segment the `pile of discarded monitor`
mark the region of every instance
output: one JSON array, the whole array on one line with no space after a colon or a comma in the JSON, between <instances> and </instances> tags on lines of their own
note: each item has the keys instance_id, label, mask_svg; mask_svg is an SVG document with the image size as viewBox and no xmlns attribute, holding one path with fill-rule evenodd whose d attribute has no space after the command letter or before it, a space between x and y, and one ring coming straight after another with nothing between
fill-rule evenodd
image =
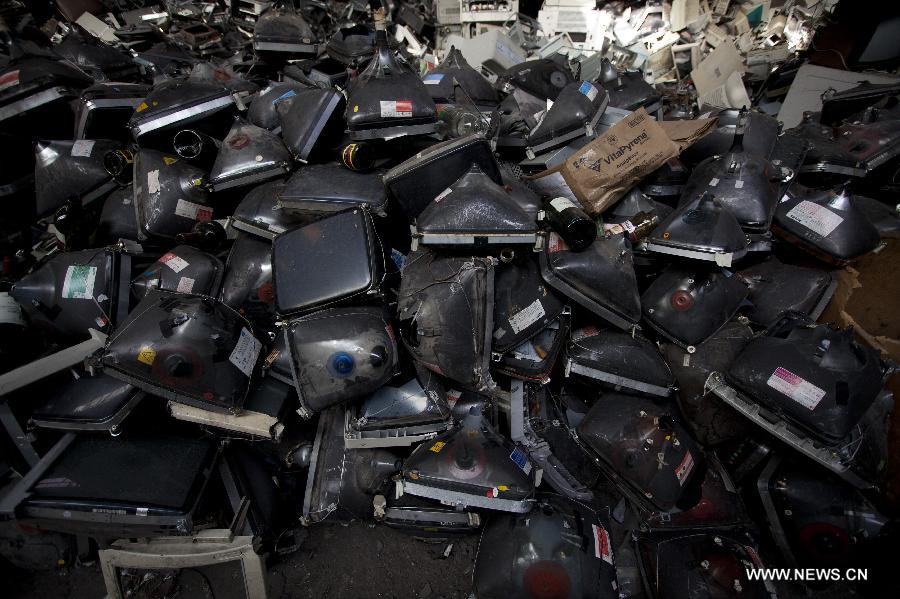
<instances>
[{"instance_id":1,"label":"pile of discarded monitor","mask_svg":"<svg viewBox=\"0 0 900 599\"><path fill-rule=\"evenodd\" d=\"M1 554L21 567L53 567L99 551L117 593L120 568L154 567L159 552L188 561L203 541L213 558L244 559L248 590L263 584L263 564L300 546L306 527L361 518L425 536L481 535L472 581L475 597L770 596L774 584L747 576L760 566L874 567L896 539L879 506L892 397L883 387L894 366L848 331L816 321L836 291L836 271L898 236L898 216L888 203L900 154L900 87L867 85L828 97L822 110L790 130L754 107L707 110L710 132L648 175L600 214L568 193L536 193L530 176L552 169L636 112L661 120L692 118L633 71L619 71L608 59L574 70L563 55L525 60L488 81L454 47L425 74L392 35L391 14L360 7L325 21L325 9L281 4L238 24L187 14L164 35L151 16L116 30L119 44L104 44L73 23L60 43L40 42L28 26L6 28L8 59L0 72L0 132L4 149L0 334L0 415L5 431L0 500ZM241 27L254 33L234 52Z\"/></svg>"}]
</instances>

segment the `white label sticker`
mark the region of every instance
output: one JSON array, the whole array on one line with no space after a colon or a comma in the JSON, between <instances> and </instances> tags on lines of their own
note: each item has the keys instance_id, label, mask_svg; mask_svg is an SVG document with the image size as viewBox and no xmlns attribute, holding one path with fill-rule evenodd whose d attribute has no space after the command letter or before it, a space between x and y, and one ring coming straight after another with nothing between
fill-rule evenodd
<instances>
[{"instance_id":1,"label":"white label sticker","mask_svg":"<svg viewBox=\"0 0 900 599\"><path fill-rule=\"evenodd\" d=\"M179 199L176 205L175 212L176 215L193 220L202 221L207 221L212 220L213 208L205 206L182 199Z\"/></svg>"},{"instance_id":2,"label":"white label sticker","mask_svg":"<svg viewBox=\"0 0 900 599\"><path fill-rule=\"evenodd\" d=\"M709 183L709 187L715 187L718 185L719 181L719 179L717 178L712 178Z\"/></svg>"},{"instance_id":3,"label":"white label sticker","mask_svg":"<svg viewBox=\"0 0 900 599\"><path fill-rule=\"evenodd\" d=\"M806 380L783 368L777 367L766 383L773 388L810 410L814 410L825 395L825 391Z\"/></svg>"},{"instance_id":4,"label":"white label sticker","mask_svg":"<svg viewBox=\"0 0 900 599\"><path fill-rule=\"evenodd\" d=\"M164 264L177 273L187 267L190 264L185 260L172 252L168 252L158 260L163 264Z\"/></svg>"},{"instance_id":5,"label":"white label sticker","mask_svg":"<svg viewBox=\"0 0 900 599\"><path fill-rule=\"evenodd\" d=\"M628 220L624 220L621 224L624 230L630 234L635 232L636 228L632 222Z\"/></svg>"},{"instance_id":6,"label":"white label sticker","mask_svg":"<svg viewBox=\"0 0 900 599\"><path fill-rule=\"evenodd\" d=\"M678 479L679 484L683 486L685 481L693 469L694 465L694 461L690 452L687 452L675 471L676 478Z\"/></svg>"},{"instance_id":7,"label":"white label sticker","mask_svg":"<svg viewBox=\"0 0 900 599\"><path fill-rule=\"evenodd\" d=\"M97 271L97 267L85 265L73 265L68 267L64 280L62 293L62 297L68 299L93 299L93 291Z\"/></svg>"},{"instance_id":8,"label":"white label sticker","mask_svg":"<svg viewBox=\"0 0 900 599\"><path fill-rule=\"evenodd\" d=\"M612 565L613 563L613 557L609 535L605 528L596 524L592 524L594 543L595 556Z\"/></svg>"},{"instance_id":9,"label":"white label sticker","mask_svg":"<svg viewBox=\"0 0 900 599\"><path fill-rule=\"evenodd\" d=\"M25 327L26 323L22 315L21 309L18 303L6 292L0 292L0 324L13 324Z\"/></svg>"},{"instance_id":10,"label":"white label sticker","mask_svg":"<svg viewBox=\"0 0 900 599\"><path fill-rule=\"evenodd\" d=\"M734 188L737 189L742 189L744 185L744 181L742 180L736 180L734 184Z\"/></svg>"},{"instance_id":11,"label":"white label sticker","mask_svg":"<svg viewBox=\"0 0 900 599\"><path fill-rule=\"evenodd\" d=\"M262 345L246 328L242 328L239 339L229 357L229 361L248 377L251 376L261 349Z\"/></svg>"},{"instance_id":12,"label":"white label sticker","mask_svg":"<svg viewBox=\"0 0 900 599\"><path fill-rule=\"evenodd\" d=\"M148 193L153 194L160 192L159 174L159 170L153 170L147 173L147 179Z\"/></svg>"},{"instance_id":13,"label":"white label sticker","mask_svg":"<svg viewBox=\"0 0 900 599\"><path fill-rule=\"evenodd\" d=\"M561 212L566 209L571 208L580 208L580 206L576 205L573 201L568 198L564 197L558 197L550 200L550 205L556 210Z\"/></svg>"},{"instance_id":14,"label":"white label sticker","mask_svg":"<svg viewBox=\"0 0 900 599\"><path fill-rule=\"evenodd\" d=\"M517 334L539 320L546 314L542 304L538 298L532 304L515 314L509 317L509 323L514 333Z\"/></svg>"},{"instance_id":15,"label":"white label sticker","mask_svg":"<svg viewBox=\"0 0 900 599\"><path fill-rule=\"evenodd\" d=\"M810 230L824 237L826 237L838 226L845 220L840 216L827 208L809 201L803 200L795 206L787 213L787 217L799 223Z\"/></svg>"},{"instance_id":16,"label":"white label sticker","mask_svg":"<svg viewBox=\"0 0 900 599\"><path fill-rule=\"evenodd\" d=\"M70 155L73 157L90 157L95 144L95 140L76 140L71 149Z\"/></svg>"},{"instance_id":17,"label":"white label sticker","mask_svg":"<svg viewBox=\"0 0 900 599\"><path fill-rule=\"evenodd\" d=\"M192 278L182 276L179 281L177 287L177 291L181 293L192 293L193 287L195 280Z\"/></svg>"},{"instance_id":18,"label":"white label sticker","mask_svg":"<svg viewBox=\"0 0 900 599\"><path fill-rule=\"evenodd\" d=\"M452 189L448 187L443 191L435 197L434 202L439 202L451 193L452 193Z\"/></svg>"},{"instance_id":19,"label":"white label sticker","mask_svg":"<svg viewBox=\"0 0 900 599\"><path fill-rule=\"evenodd\" d=\"M396 101L380 101L380 113L382 118L399 117L409 117L413 116L412 100L398 100Z\"/></svg>"},{"instance_id":20,"label":"white label sticker","mask_svg":"<svg viewBox=\"0 0 900 599\"><path fill-rule=\"evenodd\" d=\"M583 82L579 88L579 91L587 97L589 101L593 102L597 95L598 91L596 87L589 82Z\"/></svg>"}]
</instances>

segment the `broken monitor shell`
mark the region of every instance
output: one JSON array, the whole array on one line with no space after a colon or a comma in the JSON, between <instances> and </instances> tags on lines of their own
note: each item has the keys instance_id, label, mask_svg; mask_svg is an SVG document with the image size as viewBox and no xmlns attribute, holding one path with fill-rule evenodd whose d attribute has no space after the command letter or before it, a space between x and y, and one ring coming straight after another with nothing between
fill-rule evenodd
<instances>
[{"instance_id":1,"label":"broken monitor shell","mask_svg":"<svg viewBox=\"0 0 900 599\"><path fill-rule=\"evenodd\" d=\"M258 52L269 53L283 53L290 56L299 55L315 55L317 51L315 35L307 22L292 4L279 4L270 8L260 15L253 30L253 49Z\"/></svg>"},{"instance_id":2,"label":"broken monitor shell","mask_svg":"<svg viewBox=\"0 0 900 599\"><path fill-rule=\"evenodd\" d=\"M566 375L577 375L617 389L660 397L668 397L674 392L675 380L670 369L654 343L641 336L615 331L598 331L592 327L573 331L567 352Z\"/></svg>"},{"instance_id":3,"label":"broken monitor shell","mask_svg":"<svg viewBox=\"0 0 900 599\"><path fill-rule=\"evenodd\" d=\"M248 322L230 307L209 297L176 293L154 289L138 304L110 338L101 358L107 373L160 397L215 411L236 413L240 410L246 398L261 346Z\"/></svg>"},{"instance_id":4,"label":"broken monitor shell","mask_svg":"<svg viewBox=\"0 0 900 599\"><path fill-rule=\"evenodd\" d=\"M376 447L409 446L433 437L451 427L450 410L446 391L436 375L420 367L416 376L401 384L397 383L383 386L355 407L348 408L345 429L345 445L351 449Z\"/></svg>"},{"instance_id":5,"label":"broken monitor shell","mask_svg":"<svg viewBox=\"0 0 900 599\"><path fill-rule=\"evenodd\" d=\"M257 538L253 536L236 536L231 529L206 529L193 536L165 537L145 539L121 539L114 542L107 548L99 550L98 554L108 599L125 599L130 596L130 588L123 579L138 577L137 588L152 576L151 572L158 571L162 577L174 569L183 569L201 572L208 566L218 568L230 562L238 562L234 578L226 577L228 590L242 589L247 599L263 597L267 594L265 561L256 551Z\"/></svg>"},{"instance_id":6,"label":"broken monitor shell","mask_svg":"<svg viewBox=\"0 0 900 599\"><path fill-rule=\"evenodd\" d=\"M844 184L836 188L807 194L790 192L783 201L779 203L773 224L773 233L826 262L843 265L876 249L881 241L879 231L856 206L848 185Z\"/></svg>"},{"instance_id":7,"label":"broken monitor shell","mask_svg":"<svg viewBox=\"0 0 900 599\"><path fill-rule=\"evenodd\" d=\"M253 125L242 119L236 119L229 133L223 141L209 175L208 184L213 191L220 191L231 188L250 185L285 176L292 166L292 158L284 144L278 136L263 128Z\"/></svg>"},{"instance_id":8,"label":"broken monitor shell","mask_svg":"<svg viewBox=\"0 0 900 599\"><path fill-rule=\"evenodd\" d=\"M75 105L75 139L114 139L126 141L130 136L128 122L134 111L147 95L150 90L149 85L134 83L100 82L84 90Z\"/></svg>"},{"instance_id":9,"label":"broken monitor shell","mask_svg":"<svg viewBox=\"0 0 900 599\"><path fill-rule=\"evenodd\" d=\"M411 222L441 193L461 177L475 165L496 184L503 186L504 182L489 141L479 134L475 134L468 136L449 140L432 145L384 174L384 187L397 202L401 210Z\"/></svg>"},{"instance_id":10,"label":"broken monitor shell","mask_svg":"<svg viewBox=\"0 0 900 599\"><path fill-rule=\"evenodd\" d=\"M332 89L310 88L297 91L287 98L282 98L276 104L282 139L296 160L306 163L317 149L326 149L340 139L342 126L340 116L343 112L344 98L341 93Z\"/></svg>"},{"instance_id":11,"label":"broken monitor shell","mask_svg":"<svg viewBox=\"0 0 900 599\"><path fill-rule=\"evenodd\" d=\"M231 215L228 220L230 227L257 237L269 240L273 239L278 235L304 222L302 219L293 218L278 207L278 197L284 186L281 182L271 181L255 187L247 193Z\"/></svg>"},{"instance_id":12,"label":"broken monitor shell","mask_svg":"<svg viewBox=\"0 0 900 599\"><path fill-rule=\"evenodd\" d=\"M141 149L136 155L134 161L135 209L137 217L139 241L151 241L155 239L161 242L174 240L179 233L189 233L197 223L212 220L214 213L213 203L204 185L205 172L181 158L148 149Z\"/></svg>"},{"instance_id":13,"label":"broken monitor shell","mask_svg":"<svg viewBox=\"0 0 900 599\"><path fill-rule=\"evenodd\" d=\"M520 207L506 190L497 184L476 165L472 165L468 171L446 189L440 192L422 211L417 217L413 232L413 250L419 245L452 246L459 248L517 245L534 245L537 239L537 226L534 220Z\"/></svg>"},{"instance_id":14,"label":"broken monitor shell","mask_svg":"<svg viewBox=\"0 0 900 599\"><path fill-rule=\"evenodd\" d=\"M693 200L682 204L657 226L647 240L647 247L649 251L690 259L713 262L720 266L729 267L747 254L749 241L736 217L711 193L707 191Z\"/></svg>"},{"instance_id":15,"label":"broken monitor shell","mask_svg":"<svg viewBox=\"0 0 900 599\"><path fill-rule=\"evenodd\" d=\"M478 410L473 410L458 427L419 445L403 463L402 476L402 492L439 501L445 505L483 508L524 514L531 509L534 501L534 469L526 453L497 433Z\"/></svg>"},{"instance_id":16,"label":"broken monitor shell","mask_svg":"<svg viewBox=\"0 0 900 599\"><path fill-rule=\"evenodd\" d=\"M274 238L272 249L272 262L277 312L284 315L298 314L341 302L352 301L369 302L379 295L385 267L382 247L369 211L363 206L332 214L316 221L291 230Z\"/></svg>"},{"instance_id":17,"label":"broken monitor shell","mask_svg":"<svg viewBox=\"0 0 900 599\"><path fill-rule=\"evenodd\" d=\"M221 84L203 81L170 79L155 86L137 107L129 122L129 126L135 139L151 133L183 129L186 125L209 117L235 105L229 89Z\"/></svg>"},{"instance_id":18,"label":"broken monitor shell","mask_svg":"<svg viewBox=\"0 0 900 599\"><path fill-rule=\"evenodd\" d=\"M476 553L473 579L474 593L482 599L523 599L537 597L592 597L598 599L614 599L619 596L609 520L585 504L547 493L538 496L534 509L526 515L504 515L490 519L484 529Z\"/></svg>"},{"instance_id":19,"label":"broken monitor shell","mask_svg":"<svg viewBox=\"0 0 900 599\"><path fill-rule=\"evenodd\" d=\"M537 124L529 133L527 138L528 144L526 151L529 159L564 145L582 136L592 137L605 110L610 96L602 86L586 81L577 81L570 84L563 89L550 108L546 109Z\"/></svg>"},{"instance_id":20,"label":"broken monitor shell","mask_svg":"<svg viewBox=\"0 0 900 599\"><path fill-rule=\"evenodd\" d=\"M405 348L417 362L432 371L473 390L485 390L494 386L489 371L491 345L494 290L494 264L490 258L440 256L430 252L421 250L410 255L403 269L398 299L398 314L401 339Z\"/></svg>"},{"instance_id":21,"label":"broken monitor shell","mask_svg":"<svg viewBox=\"0 0 900 599\"><path fill-rule=\"evenodd\" d=\"M703 477L705 459L698 445L682 428L670 406L658 404L652 399L615 393L606 393L598 398L576 428L576 439L594 458L596 463L629 499L643 509L669 511L693 499Z\"/></svg>"},{"instance_id":22,"label":"broken monitor shell","mask_svg":"<svg viewBox=\"0 0 900 599\"><path fill-rule=\"evenodd\" d=\"M40 474L28 490L29 495L16 509L17 517L43 529L86 535L103 540L191 533L194 527L193 515L213 470L218 453L218 445L210 439L179 437L114 437L107 435L70 435L62 439L66 449L59 455L50 454L39 464ZM140 456L140 467L136 467L135 456Z\"/></svg>"},{"instance_id":23,"label":"broken monitor shell","mask_svg":"<svg viewBox=\"0 0 900 599\"><path fill-rule=\"evenodd\" d=\"M347 449L344 444L344 411L339 407L332 407L320 416L313 445L308 471L302 510L302 521L308 524L320 522L326 519L352 520L372 518L373 514L373 500L390 485L389 478L400 469L400 460L391 452L383 448L365 449Z\"/></svg>"},{"instance_id":24,"label":"broken monitor shell","mask_svg":"<svg viewBox=\"0 0 900 599\"><path fill-rule=\"evenodd\" d=\"M145 397L145 393L129 384L100 373L95 376L87 375L71 379L59 387L51 398L32 413L30 421L40 428L77 431L103 431L115 435L119 433L123 422L126 418Z\"/></svg>"},{"instance_id":25,"label":"broken monitor shell","mask_svg":"<svg viewBox=\"0 0 900 599\"><path fill-rule=\"evenodd\" d=\"M826 325L814 325L806 316L786 315L763 336L750 341L732 363L726 374L726 380L738 391L752 398L766 410L775 413L824 443L836 444L846 437L859 423L864 413L871 407L882 387L883 374L881 361L875 351L856 342L851 330L837 331Z\"/></svg>"},{"instance_id":26,"label":"broken monitor shell","mask_svg":"<svg viewBox=\"0 0 900 599\"><path fill-rule=\"evenodd\" d=\"M526 254L525 260L514 260L507 264L498 266L495 273L495 290L493 320L492 348L494 352L505 353L538 334L565 311L564 303L544 284L537 262Z\"/></svg>"},{"instance_id":27,"label":"broken monitor shell","mask_svg":"<svg viewBox=\"0 0 900 599\"><path fill-rule=\"evenodd\" d=\"M294 382L301 406L300 413L306 418L331 406L373 393L394 376L398 361L397 347L393 330L382 307L367 307L326 309L285 323L284 334Z\"/></svg>"},{"instance_id":28,"label":"broken monitor shell","mask_svg":"<svg viewBox=\"0 0 900 599\"><path fill-rule=\"evenodd\" d=\"M131 292L139 302L150 289L160 289L209 296L215 296L218 292L222 279L224 267L219 259L212 255L187 245L177 245L131 281Z\"/></svg>"},{"instance_id":29,"label":"broken monitor shell","mask_svg":"<svg viewBox=\"0 0 900 599\"><path fill-rule=\"evenodd\" d=\"M423 135L435 132L438 127L436 108L426 88L415 72L400 63L389 46L384 29L377 29L374 57L349 87L347 95L347 105L345 117L350 138L354 140L387 139L407 135Z\"/></svg>"},{"instance_id":30,"label":"broken monitor shell","mask_svg":"<svg viewBox=\"0 0 900 599\"><path fill-rule=\"evenodd\" d=\"M355 206L366 206L373 215L385 216L387 211L387 200L381 180L382 173L378 171L367 173L355 172L336 162L330 162L323 164L312 164L303 166L289 178L278 194L278 209L285 213L298 219L311 218L333 212L342 211Z\"/></svg>"},{"instance_id":31,"label":"broken monitor shell","mask_svg":"<svg viewBox=\"0 0 900 599\"><path fill-rule=\"evenodd\" d=\"M492 353L492 370L516 379L541 383L549 382L550 376L565 345L571 325L571 311L565 307L562 313L530 338L502 353L496 351Z\"/></svg>"},{"instance_id":32,"label":"broken monitor shell","mask_svg":"<svg viewBox=\"0 0 900 599\"><path fill-rule=\"evenodd\" d=\"M131 267L131 256L124 252L103 248L56 254L32 272L24 276L12 286L10 293L36 325L58 335L73 337L87 337L89 328L109 333L114 324L119 324L128 312L129 293L128 289Z\"/></svg>"},{"instance_id":33,"label":"broken monitor shell","mask_svg":"<svg viewBox=\"0 0 900 599\"><path fill-rule=\"evenodd\" d=\"M546 239L544 248L539 257L542 276L549 286L561 294L571 299L580 306L622 330L631 330L640 321L640 302L632 258L632 253L624 236L614 235L598 238L583 252L573 252L556 232L550 232Z\"/></svg>"},{"instance_id":34,"label":"broken monitor shell","mask_svg":"<svg viewBox=\"0 0 900 599\"><path fill-rule=\"evenodd\" d=\"M77 198L83 206L108 194L117 187L104 166L104 155L122 146L119 142L108 140L45 141L38 139L35 143L35 196L37 215L47 216L64 206L71 197Z\"/></svg>"},{"instance_id":35,"label":"broken monitor shell","mask_svg":"<svg viewBox=\"0 0 900 599\"><path fill-rule=\"evenodd\" d=\"M650 284L641 297L645 320L654 330L683 347L695 346L705 341L731 319L749 294L749 288L729 271L721 270L699 271L687 270L674 265L664 271Z\"/></svg>"}]
</instances>

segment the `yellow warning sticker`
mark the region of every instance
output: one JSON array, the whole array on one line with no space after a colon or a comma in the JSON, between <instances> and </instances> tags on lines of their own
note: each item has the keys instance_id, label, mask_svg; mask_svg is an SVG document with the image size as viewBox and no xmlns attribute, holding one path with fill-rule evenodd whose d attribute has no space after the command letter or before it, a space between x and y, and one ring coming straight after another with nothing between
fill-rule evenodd
<instances>
[{"instance_id":1,"label":"yellow warning sticker","mask_svg":"<svg viewBox=\"0 0 900 599\"><path fill-rule=\"evenodd\" d=\"M163 159L164 163L168 166L178 161L178 159L174 157L168 156L164 156Z\"/></svg>"},{"instance_id":2,"label":"yellow warning sticker","mask_svg":"<svg viewBox=\"0 0 900 599\"><path fill-rule=\"evenodd\" d=\"M442 450L445 445L445 442L440 441L436 441L430 448L430 452L431 451L435 453L439 453Z\"/></svg>"},{"instance_id":3,"label":"yellow warning sticker","mask_svg":"<svg viewBox=\"0 0 900 599\"><path fill-rule=\"evenodd\" d=\"M146 102L142 102L136 107L136 112L140 112L149 108L148 104Z\"/></svg>"},{"instance_id":4,"label":"yellow warning sticker","mask_svg":"<svg viewBox=\"0 0 900 599\"><path fill-rule=\"evenodd\" d=\"M354 105L353 113L358 113L359 109L359 107L358 105Z\"/></svg>"},{"instance_id":5,"label":"yellow warning sticker","mask_svg":"<svg viewBox=\"0 0 900 599\"><path fill-rule=\"evenodd\" d=\"M137 359L140 362L150 365L154 363L156 356L156 351L151 347L146 346L142 347L138 354Z\"/></svg>"},{"instance_id":6,"label":"yellow warning sticker","mask_svg":"<svg viewBox=\"0 0 900 599\"><path fill-rule=\"evenodd\" d=\"M509 487L505 485L498 485L497 489L500 491L508 491L509 489Z\"/></svg>"}]
</instances>

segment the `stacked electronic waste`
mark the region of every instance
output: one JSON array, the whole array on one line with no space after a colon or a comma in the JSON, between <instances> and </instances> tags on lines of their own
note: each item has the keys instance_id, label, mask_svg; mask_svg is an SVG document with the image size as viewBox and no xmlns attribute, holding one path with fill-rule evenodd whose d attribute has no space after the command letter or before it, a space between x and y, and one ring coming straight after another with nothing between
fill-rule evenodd
<instances>
[{"instance_id":1,"label":"stacked electronic waste","mask_svg":"<svg viewBox=\"0 0 900 599\"><path fill-rule=\"evenodd\" d=\"M481 535L470 584L474 597L792 597L803 586L751 576L763 567L869 569L869 582L846 586L848 592L887 596L897 528L886 493L894 363L864 336L821 317L853 266L893 247L900 234L896 178L900 162L900 78L843 70L842 83L791 115L791 94L809 68L817 28L837 14L834 1L585 2L581 0L388 2L116 2L68 0L30 10L13 2L1 12L0 133L2 137L0 325L0 555L20 568L57 568L98 553L110 597L129 596L147 580L121 570L191 567L240 559L248 596L265 595L265 566L302 545L307 527L359 519L433 538Z\"/></svg>"}]
</instances>

